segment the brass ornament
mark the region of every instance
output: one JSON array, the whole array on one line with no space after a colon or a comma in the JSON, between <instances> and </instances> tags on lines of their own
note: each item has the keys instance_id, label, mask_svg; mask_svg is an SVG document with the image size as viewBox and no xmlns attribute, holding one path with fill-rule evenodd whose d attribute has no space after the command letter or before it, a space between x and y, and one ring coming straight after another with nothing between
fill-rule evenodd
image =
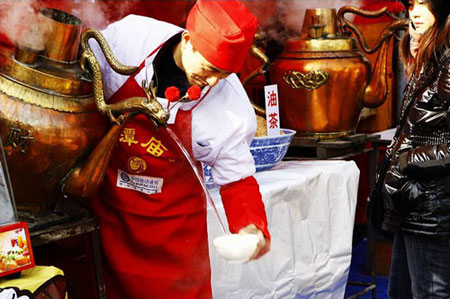
<instances>
[{"instance_id":1,"label":"brass ornament","mask_svg":"<svg viewBox=\"0 0 450 299\"><path fill-rule=\"evenodd\" d=\"M3 75L0 72L0 94L2 93L10 97L22 100L25 103L36 105L41 107L63 112L81 113L86 112L93 112L97 110L94 104L94 100L92 96L85 96L81 95L78 97L71 97L58 94L45 93L38 89L27 84L13 79Z\"/></svg>"},{"instance_id":2,"label":"brass ornament","mask_svg":"<svg viewBox=\"0 0 450 299\"><path fill-rule=\"evenodd\" d=\"M303 88L309 90L314 90L327 83L330 77L329 73L323 70L312 71L308 73L303 73L298 71L294 71L290 70L292 71L285 72L283 76L283 80L292 88L296 89Z\"/></svg>"},{"instance_id":3,"label":"brass ornament","mask_svg":"<svg viewBox=\"0 0 450 299\"><path fill-rule=\"evenodd\" d=\"M106 40L101 33L97 30L92 28L87 28L83 33L81 39L81 46L83 50L80 62L83 72L88 72L85 68L85 61L89 61L96 57L90 47L88 42L90 38L94 38L97 42L102 50L108 63L114 71L120 74L125 75L130 75L137 71L138 67L132 66L126 66L119 62L108 45ZM96 69L92 71L97 71Z\"/></svg>"},{"instance_id":4,"label":"brass ornament","mask_svg":"<svg viewBox=\"0 0 450 299\"><path fill-rule=\"evenodd\" d=\"M138 114L139 113L145 114L157 127L166 126L169 118L169 113L165 111L161 105L156 99L156 87L152 81L148 84L144 79L142 82L142 87L146 97L134 97L126 99L117 103L107 104L104 99L102 75L100 65L88 43L89 39L94 38L98 43L108 63L115 72L124 75L130 75L137 71L138 67L123 65L118 61L112 52L105 39L98 30L90 28L84 31L81 37L81 46L83 50L80 61L81 67L86 75L92 77L94 96L97 107L100 112L107 115L112 122L120 125L123 119L123 114L116 118L114 114L121 114L125 111ZM89 69L85 68L89 64Z\"/></svg>"}]
</instances>

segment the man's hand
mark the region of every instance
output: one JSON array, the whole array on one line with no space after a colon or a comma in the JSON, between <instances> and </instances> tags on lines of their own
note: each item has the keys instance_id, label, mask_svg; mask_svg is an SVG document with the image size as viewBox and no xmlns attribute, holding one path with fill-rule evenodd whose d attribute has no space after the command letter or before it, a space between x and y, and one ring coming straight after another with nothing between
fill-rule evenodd
<instances>
[{"instance_id":1,"label":"man's hand","mask_svg":"<svg viewBox=\"0 0 450 299\"><path fill-rule=\"evenodd\" d=\"M259 241L255 250L253 254L250 258L250 260L254 260L259 258L269 251L270 249L270 240L264 237L263 233L253 224L249 224L249 225L239 230L238 234L254 234L258 236L259 240Z\"/></svg>"}]
</instances>

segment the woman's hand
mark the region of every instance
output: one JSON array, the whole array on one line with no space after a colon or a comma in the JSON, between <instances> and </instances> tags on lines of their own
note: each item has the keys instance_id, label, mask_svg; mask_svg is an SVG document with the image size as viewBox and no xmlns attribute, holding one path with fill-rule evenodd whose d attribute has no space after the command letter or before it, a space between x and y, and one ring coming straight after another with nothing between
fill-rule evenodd
<instances>
[{"instance_id":1,"label":"woman's hand","mask_svg":"<svg viewBox=\"0 0 450 299\"><path fill-rule=\"evenodd\" d=\"M249 225L239 230L238 234L254 234L258 236L259 240L259 241L255 250L253 254L250 258L250 260L254 260L259 258L269 251L270 249L270 240L264 237L263 233L253 224L249 224Z\"/></svg>"}]
</instances>

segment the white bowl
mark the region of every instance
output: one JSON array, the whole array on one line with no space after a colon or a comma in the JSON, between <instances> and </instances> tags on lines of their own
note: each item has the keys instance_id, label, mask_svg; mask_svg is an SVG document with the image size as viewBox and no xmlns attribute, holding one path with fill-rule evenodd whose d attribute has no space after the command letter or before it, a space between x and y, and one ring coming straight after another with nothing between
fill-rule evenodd
<instances>
[{"instance_id":1,"label":"white bowl","mask_svg":"<svg viewBox=\"0 0 450 299\"><path fill-rule=\"evenodd\" d=\"M257 245L259 241L259 237L255 234L229 234L218 237L214 239L213 243L220 255L230 262L241 263L249 261L256 249Z\"/></svg>"}]
</instances>

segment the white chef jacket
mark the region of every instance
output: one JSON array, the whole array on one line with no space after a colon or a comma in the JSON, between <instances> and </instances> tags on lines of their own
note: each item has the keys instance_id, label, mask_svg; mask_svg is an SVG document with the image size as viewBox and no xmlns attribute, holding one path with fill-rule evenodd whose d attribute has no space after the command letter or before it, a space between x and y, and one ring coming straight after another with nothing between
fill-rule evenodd
<instances>
[{"instance_id":1,"label":"white chef jacket","mask_svg":"<svg viewBox=\"0 0 450 299\"><path fill-rule=\"evenodd\" d=\"M213 88L204 88L202 95L207 94L200 103L192 111L192 138L193 154L195 159L211 166L214 183L218 185L224 185L250 176L255 173L254 161L249 149L249 145L256 131L256 121L255 114L245 91L236 74L232 74L225 79L221 79ZM171 37L184 29L174 25L143 16L130 15L110 25L102 32L114 54L122 64L133 66L139 66L144 59L146 60L145 66L135 78L140 86L143 79L149 82L153 76L153 68L152 63L156 55L146 58L152 52ZM117 73L109 67L97 43L90 41L90 45L99 61L102 70L104 91L106 101L124 84L128 77ZM178 109L187 110L192 109L197 102L172 104L169 123L173 123ZM164 108L167 104L167 99L157 98Z\"/></svg>"}]
</instances>

